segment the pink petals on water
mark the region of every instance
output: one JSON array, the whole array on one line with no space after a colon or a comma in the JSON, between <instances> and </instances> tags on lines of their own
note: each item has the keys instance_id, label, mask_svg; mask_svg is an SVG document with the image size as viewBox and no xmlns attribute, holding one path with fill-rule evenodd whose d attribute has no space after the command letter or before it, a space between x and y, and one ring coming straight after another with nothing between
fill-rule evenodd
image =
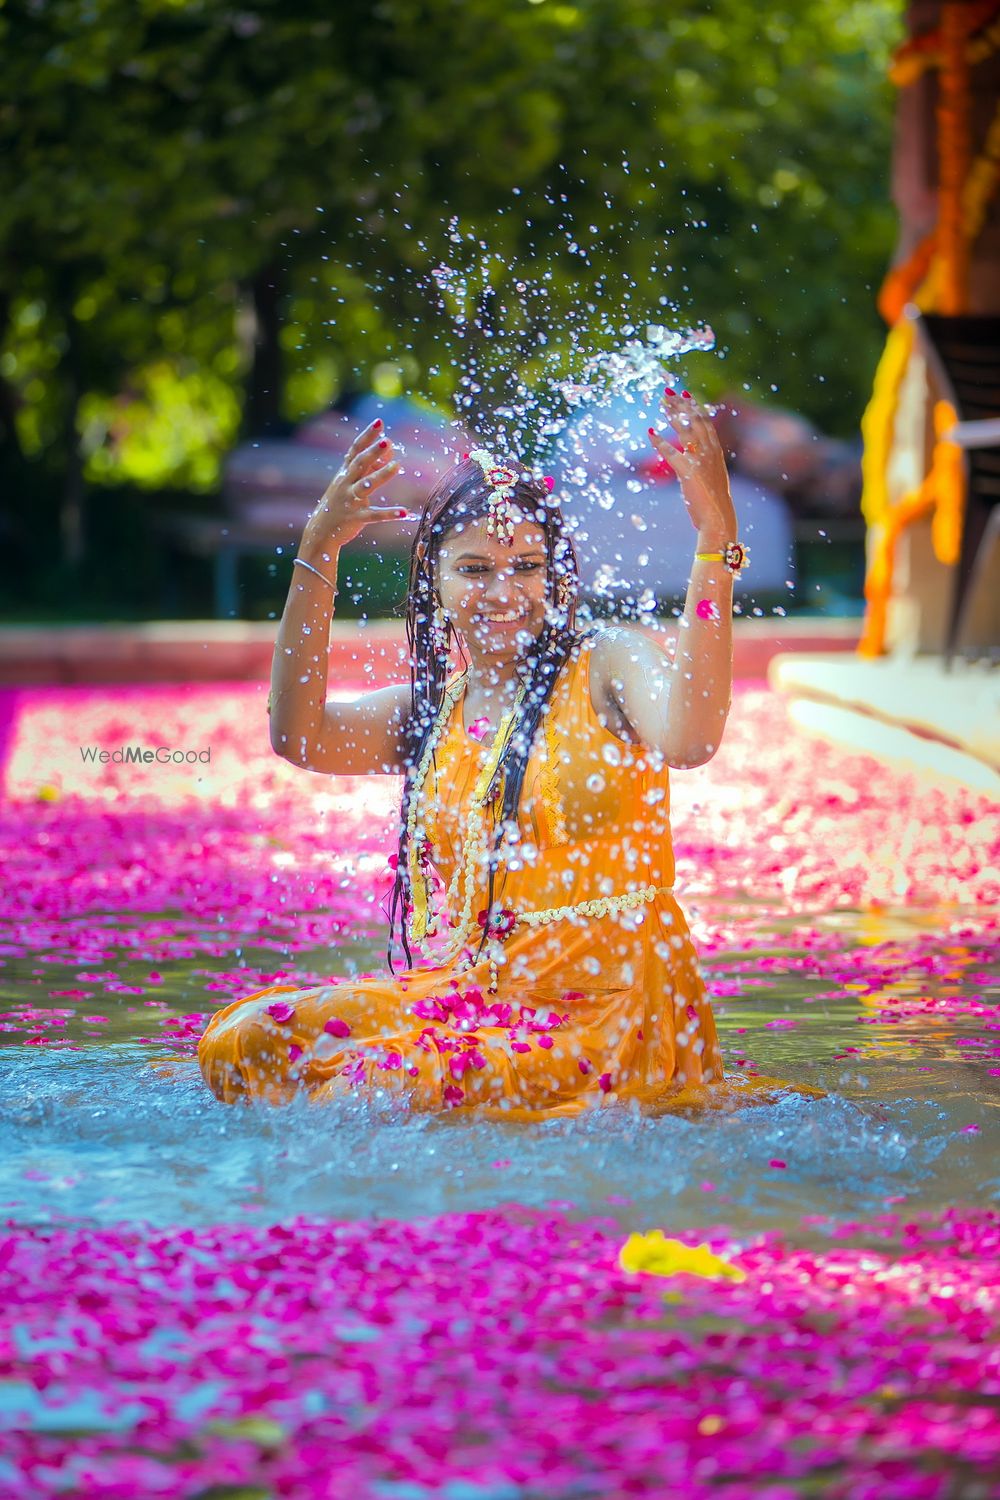
<instances>
[{"instance_id":1,"label":"pink petals on water","mask_svg":"<svg viewBox=\"0 0 1000 1500\"><path fill-rule=\"evenodd\" d=\"M473 721L469 726L467 732L470 737L478 741L482 741L491 728L491 722L489 718L485 716L480 716Z\"/></svg>"},{"instance_id":2,"label":"pink petals on water","mask_svg":"<svg viewBox=\"0 0 1000 1500\"><path fill-rule=\"evenodd\" d=\"M519 1208L422 1220L158 1229L10 1228L0 1237L0 1296L15 1335L0 1353L6 1417L0 1488L14 1500L72 1489L97 1499L240 1492L328 1500L331 1493L437 1493L449 1481L471 1493L686 1495L691 1500L790 1500L800 1494L944 1500L949 1488L984 1495L1000 1462L994 1405L1000 1388L1000 1219L967 1210L841 1227L814 1215L807 1250L783 1233L662 1226L746 1270L743 1284L625 1274L617 1262L627 1231L611 1221L539 1215ZM157 1046L191 1053L213 1007L268 986L320 983L297 958L377 927L398 786L389 780L307 779L247 738L248 715L263 712L259 685L196 689L52 690L20 694L0 820L6 850L2 957L33 964L31 998L4 1001L0 1032L40 1061L77 1025L86 1045L113 1047L134 1012ZM776 1049L808 1045L810 1016L826 997L850 1004L850 1036L823 1034L822 1061L867 1071L880 1043L938 1046L947 1026L962 1079L1000 1074L1000 1019L987 952L997 897L996 809L975 793L943 789L798 734L778 699L740 686L724 745L709 767L673 780L678 885L696 899L701 951L727 965L710 989L728 1018L754 1019L754 1040ZM557 1010L490 1000L472 984L413 1004L419 1062L407 1075L443 1081L446 1109L462 1111L495 1053L513 1070L560 1044L560 1027L582 992L562 992ZM72 736L108 743L146 727L213 742L212 784L185 775L69 768L55 798L38 800L54 751ZM793 952L761 952L759 927L710 908L710 897L739 890L782 918ZM342 1076L396 1087L404 1056L387 1038L365 1052L358 1037ZM277 996L266 1004L275 1049L300 1063L293 1001ZM900 940L891 918L897 908L949 910L947 925ZM771 1197L798 1186L799 1172L774 1155L766 1171L762 1151L753 1169ZM577 1067L612 1097L617 1073L597 1050ZM233 956L270 944L287 968L264 975ZM793 1014L774 1016L766 986L793 977ZM978 1125L953 1124L956 1157L987 1145ZM864 936L848 940L816 915L857 923ZM699 1189L724 1205L726 1184L716 1171ZM75 1432L69 1415L81 1400L93 1415ZM352 1027L334 1016L324 1030L342 1042Z\"/></svg>"},{"instance_id":3,"label":"pink petals on water","mask_svg":"<svg viewBox=\"0 0 1000 1500\"><path fill-rule=\"evenodd\" d=\"M990 1494L1000 1462L1000 1431L993 1412L1000 1375L1000 1215L984 1210L879 1219L827 1232L801 1249L792 1230L737 1236L724 1228L641 1225L639 1238L661 1240L673 1259L631 1271L620 1260L637 1235L610 1221L519 1208L377 1223L298 1220L263 1228L240 1225L172 1229L8 1228L0 1237L0 1297L16 1335L4 1352L4 1496L21 1500L62 1492L70 1475L84 1476L87 1500L222 1493L328 1500L335 1494L488 1494L685 1496L687 1500L791 1500L802 1495L928 1500Z\"/></svg>"},{"instance_id":4,"label":"pink petals on water","mask_svg":"<svg viewBox=\"0 0 1000 1500\"><path fill-rule=\"evenodd\" d=\"M279 1000L266 1007L266 1014L280 1024L287 1024L294 1019L295 1011L293 1006L285 1001Z\"/></svg>"}]
</instances>

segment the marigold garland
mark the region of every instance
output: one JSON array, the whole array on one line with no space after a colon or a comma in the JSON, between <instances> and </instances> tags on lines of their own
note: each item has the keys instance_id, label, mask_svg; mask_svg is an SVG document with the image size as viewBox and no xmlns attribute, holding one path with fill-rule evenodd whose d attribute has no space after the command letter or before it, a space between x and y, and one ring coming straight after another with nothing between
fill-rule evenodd
<instances>
[{"instance_id":1,"label":"marigold garland","mask_svg":"<svg viewBox=\"0 0 1000 1500\"><path fill-rule=\"evenodd\" d=\"M891 82L900 87L912 86L929 69L940 67L942 59L940 27L936 27L907 40L896 49L890 62L888 75ZM971 66L984 61L1000 47L1000 0L982 0L979 5L968 7L967 30L977 33L966 42L965 55Z\"/></svg>"},{"instance_id":2,"label":"marigold garland","mask_svg":"<svg viewBox=\"0 0 1000 1500\"><path fill-rule=\"evenodd\" d=\"M1000 102L998 104L988 130L983 148L971 166L965 185L962 202L963 229L969 244L976 239L984 226L987 210L1000 182Z\"/></svg>"},{"instance_id":3,"label":"marigold garland","mask_svg":"<svg viewBox=\"0 0 1000 1500\"><path fill-rule=\"evenodd\" d=\"M965 53L968 19L967 6L951 4L943 6L941 19L942 63L939 73L937 109L938 171L938 249L942 262L942 279L939 310L947 316L965 313L967 301L968 246L962 223L962 191L971 167L969 67Z\"/></svg>"},{"instance_id":4,"label":"marigold garland","mask_svg":"<svg viewBox=\"0 0 1000 1500\"><path fill-rule=\"evenodd\" d=\"M893 440L893 427L901 385L911 356L915 340L915 325L908 319L901 319L890 331L874 377L873 392L861 421L863 441L862 468L863 486L861 504L862 513L869 527L881 524L890 508L887 481L888 460Z\"/></svg>"},{"instance_id":5,"label":"marigold garland","mask_svg":"<svg viewBox=\"0 0 1000 1500\"><path fill-rule=\"evenodd\" d=\"M918 289L926 279L937 251L937 230L932 230L922 238L906 260L890 269L884 280L877 297L877 305L880 314L891 330L902 316L906 305L918 299Z\"/></svg>"},{"instance_id":6,"label":"marigold garland","mask_svg":"<svg viewBox=\"0 0 1000 1500\"><path fill-rule=\"evenodd\" d=\"M869 567L865 581L866 617L858 651L860 655L870 657L882 654L889 601L891 596L896 544L900 534L911 522L933 509L932 540L936 556L944 564L954 564L958 557L964 508L965 491L962 449L944 436L957 422L957 412L950 403L939 401L934 406L935 443L930 471L921 484L886 511L871 549Z\"/></svg>"},{"instance_id":7,"label":"marigold garland","mask_svg":"<svg viewBox=\"0 0 1000 1500\"><path fill-rule=\"evenodd\" d=\"M940 70L937 112L939 169L938 222L902 263L889 270L878 295L878 306L890 329L862 423L864 443L862 512L869 527L880 530L871 540L865 585L866 619L859 651L866 656L882 654L896 540L906 525L933 507L932 540L936 557L947 564L958 559L965 504L963 460L957 445L942 441L942 433L957 420L953 408L940 401L933 412L936 440L930 471L921 486L892 507L888 493L887 472L899 394L914 342L913 328L904 314L907 304L953 316L966 309L969 254L1000 182L1000 104L995 111L980 153L971 161L969 69L1000 48L1000 0L981 0L980 4L942 5L941 26L909 41L895 53L889 76L897 83L910 84L930 66Z\"/></svg>"}]
</instances>

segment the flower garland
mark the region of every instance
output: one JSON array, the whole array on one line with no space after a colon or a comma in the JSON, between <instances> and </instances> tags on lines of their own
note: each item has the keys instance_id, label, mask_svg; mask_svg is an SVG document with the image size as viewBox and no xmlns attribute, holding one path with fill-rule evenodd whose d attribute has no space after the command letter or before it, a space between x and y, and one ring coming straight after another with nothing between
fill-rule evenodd
<instances>
[{"instance_id":1,"label":"flower garland","mask_svg":"<svg viewBox=\"0 0 1000 1500\"><path fill-rule=\"evenodd\" d=\"M565 812L558 779L559 740L555 730L554 718L551 701L545 713L542 744L543 760L540 772L540 780L543 804L546 811L549 843L554 846L565 844L568 840Z\"/></svg>"},{"instance_id":2,"label":"flower garland","mask_svg":"<svg viewBox=\"0 0 1000 1500\"><path fill-rule=\"evenodd\" d=\"M649 884L632 891L613 896L608 896L590 899L571 905L514 914L515 924L522 923L527 926L542 926L577 915L593 918L599 918L618 911L636 908L652 901L659 895L672 893L674 887Z\"/></svg>"},{"instance_id":3,"label":"flower garland","mask_svg":"<svg viewBox=\"0 0 1000 1500\"><path fill-rule=\"evenodd\" d=\"M914 520L933 509L932 538L936 555L944 563L953 564L958 558L965 498L962 449L944 436L957 422L957 412L948 402L938 401L934 409L935 442L930 470L920 486L906 494L898 503L889 508L872 550L869 568L865 579L866 617L858 651L861 656L877 656L882 652L893 574L896 542L902 530Z\"/></svg>"},{"instance_id":4,"label":"flower garland","mask_svg":"<svg viewBox=\"0 0 1000 1500\"><path fill-rule=\"evenodd\" d=\"M964 231L970 243L976 239L983 228L987 210L1000 182L1000 102L998 104L987 132L982 150L973 163L964 187L962 205Z\"/></svg>"},{"instance_id":5,"label":"flower garland","mask_svg":"<svg viewBox=\"0 0 1000 1500\"><path fill-rule=\"evenodd\" d=\"M947 4L942 7L941 22L942 59L939 71L937 108L938 166L938 252L942 261L942 280L940 288L940 311L948 316L966 311L967 297L968 247L962 224L962 189L970 171L971 157L969 66L965 51L969 21L966 6Z\"/></svg>"},{"instance_id":6,"label":"flower garland","mask_svg":"<svg viewBox=\"0 0 1000 1500\"><path fill-rule=\"evenodd\" d=\"M418 943L428 934L430 896L427 858L431 847L424 831L417 826L420 796L441 735L464 684L467 673L462 672L445 690L434 727L428 739L411 787L407 819L407 851L411 909L408 915L409 934L412 941Z\"/></svg>"},{"instance_id":7,"label":"flower garland","mask_svg":"<svg viewBox=\"0 0 1000 1500\"><path fill-rule=\"evenodd\" d=\"M477 927L488 937L489 992L497 992L499 966L503 963L502 944L518 926L539 927L575 916L599 918L617 911L638 907L672 891L672 887L647 885L618 895L593 898L570 905L531 911L519 911L494 905L473 917L473 904L478 885L478 875L489 856L491 839L486 826L485 810L501 797L502 781L496 786L496 771L516 729L525 689L521 684L509 712L503 718L472 792L463 845L457 856L445 903L452 914L462 901L461 911L449 932L444 948L432 955L438 964L453 961L468 947ZM419 822L419 806L436 751L467 678L467 669L447 688L412 784L407 818L408 852L412 905L409 917L409 934L414 943L438 933L437 917L430 913L430 883L431 845L425 825ZM560 798L555 829L566 836ZM545 749L552 757L554 746L551 737Z\"/></svg>"},{"instance_id":8,"label":"flower garland","mask_svg":"<svg viewBox=\"0 0 1000 1500\"><path fill-rule=\"evenodd\" d=\"M928 70L942 66L942 33L940 27L935 27L908 40L894 51L889 67L889 78L892 83L901 87L913 85ZM984 61L1000 48L1000 0L980 0L980 4L968 6L966 31L977 33L966 42L965 55L971 66Z\"/></svg>"},{"instance_id":9,"label":"flower garland","mask_svg":"<svg viewBox=\"0 0 1000 1500\"><path fill-rule=\"evenodd\" d=\"M445 952L435 955L439 962L445 962L457 956L466 945L474 930L472 905L477 883L477 871L489 854L490 838L485 825L485 810L496 798L497 790L494 786L497 769L514 733L525 690L523 683L518 690L511 708L502 720L473 790L463 846L457 858L446 898L449 911L454 912L464 894L461 913L453 928ZM430 918L428 869L430 857L430 845L425 829L418 825L418 809L434 755L442 738L453 708L468 678L466 668L447 689L411 788L407 825L410 880L413 893L409 935L417 942L438 932L437 921Z\"/></svg>"},{"instance_id":10,"label":"flower garland","mask_svg":"<svg viewBox=\"0 0 1000 1500\"><path fill-rule=\"evenodd\" d=\"M971 161L969 70L1000 47L1000 0L984 0L979 5L943 5L940 28L913 39L897 52L891 77L900 84L912 83L929 66L940 68L937 112L939 172L938 225L923 237L905 261L889 270L879 293L877 306L891 328L861 426L864 440L862 512L869 527L881 528L871 545L865 583L866 615L859 652L872 657L883 653L896 540L908 523L934 507L932 539L936 556L945 563L957 558L965 503L963 465L954 444L942 442L942 414L947 404L938 402L934 414L936 439L930 470L921 486L892 506L886 478L900 389L914 344L913 331L903 313L908 303L952 316L966 309L969 255L1000 182L1000 104L995 111L980 153Z\"/></svg>"},{"instance_id":11,"label":"flower garland","mask_svg":"<svg viewBox=\"0 0 1000 1500\"><path fill-rule=\"evenodd\" d=\"M880 525L891 508L887 484L887 467L893 439L893 428L900 390L915 343L915 325L908 319L901 319L890 331L875 374L872 394L862 418L861 427L863 439L861 511L869 527Z\"/></svg>"}]
</instances>

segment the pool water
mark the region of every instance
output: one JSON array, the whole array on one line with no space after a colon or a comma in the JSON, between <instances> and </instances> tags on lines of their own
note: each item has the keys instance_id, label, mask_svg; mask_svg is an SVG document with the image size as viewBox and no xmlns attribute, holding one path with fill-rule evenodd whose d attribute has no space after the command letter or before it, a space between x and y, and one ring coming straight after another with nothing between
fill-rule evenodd
<instances>
[{"instance_id":1,"label":"pool water","mask_svg":"<svg viewBox=\"0 0 1000 1500\"><path fill-rule=\"evenodd\" d=\"M0 692L2 906L0 940L0 1494L13 1500L131 1500L136 1495L208 1500L577 1500L675 1493L702 1500L992 1500L1000 1454L1000 1215L996 1214L1000 1134L999 809L963 786L902 774L804 736L762 684L740 684L723 748L707 767L672 780L677 887L701 956L729 1074L760 1072L825 1090L730 1114L649 1119L616 1109L531 1126L407 1114L391 1101L244 1109L221 1106L200 1081L193 1047L214 1007L270 983L304 983L381 968L397 786L387 778L331 779L296 772L269 753L258 685ZM124 766L80 754L128 743L211 751L210 763Z\"/></svg>"},{"instance_id":2,"label":"pool water","mask_svg":"<svg viewBox=\"0 0 1000 1500\"><path fill-rule=\"evenodd\" d=\"M729 1073L758 1071L825 1089L822 1100L790 1096L773 1106L706 1118L643 1119L624 1110L530 1126L406 1115L390 1104L227 1110L206 1093L193 1058L194 1043L213 1007L266 984L368 972L384 965L383 894L397 788L388 778L330 780L292 771L261 744L259 687L47 689L7 696L6 914L0 930L0 1151L4 1215L23 1223L271 1221L301 1213L347 1218L409 1217L507 1204L571 1203L574 1212L611 1214L625 1224L696 1226L724 1221L738 1231L801 1221L802 1216L861 1217L892 1204L914 1209L995 1202L1000 1171L1000 958L996 946L996 812L974 793L886 772L865 758L810 741L787 726L782 705L758 686L741 688L724 751L703 771L675 776L674 821L679 893L700 949ZM75 748L125 740L212 747L212 768L110 767L81 762Z\"/></svg>"},{"instance_id":3,"label":"pool water","mask_svg":"<svg viewBox=\"0 0 1000 1500\"><path fill-rule=\"evenodd\" d=\"M143 1220L163 1224L247 1219L261 1223L304 1213L344 1218L409 1217L516 1202L537 1206L568 1199L578 1211L610 1213L626 1224L699 1226L724 1220L738 1231L797 1220L803 1213L858 1218L899 1202L912 1209L995 1201L1000 1180L1000 1092L984 1061L1000 1056L1000 1030L994 1030L1000 974L996 951L974 939L949 940L950 967L932 976L916 963L898 963L890 994L830 981L829 972L845 973L872 925L862 913L819 914L809 930L832 940L822 953L824 973L809 972L776 913L758 909L740 923L755 955L717 953L705 964L728 1072L741 1065L827 1090L822 1101L798 1097L728 1116L650 1120L617 1111L530 1126L406 1115L387 1107L226 1109L209 1096L188 1050L202 1023L183 1019L204 1010L209 976L235 972L205 961L174 964L149 1001L148 962L115 963L117 982L142 994L96 992L91 1000L57 998L48 1029L38 990L78 990L87 971L63 962L48 964L40 977L34 958L9 958L3 973L4 1032L0 1052L2 1210L22 1222ZM883 942L864 951L870 962L917 948L936 924L942 942L957 923L974 928L973 913L896 911L880 913ZM341 973L377 965L381 950L356 945L335 955ZM296 953L294 972L321 973L324 953ZM247 990L268 970L268 951L259 948L248 967ZM289 968L288 955L270 954L272 969ZM41 1034L48 1045L24 1045Z\"/></svg>"}]
</instances>

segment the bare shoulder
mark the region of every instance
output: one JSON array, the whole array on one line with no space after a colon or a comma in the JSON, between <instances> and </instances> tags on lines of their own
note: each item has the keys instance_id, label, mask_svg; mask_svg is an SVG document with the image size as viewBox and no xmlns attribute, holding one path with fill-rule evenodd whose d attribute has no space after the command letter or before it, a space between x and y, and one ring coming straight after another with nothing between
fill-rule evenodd
<instances>
[{"instance_id":1,"label":"bare shoulder","mask_svg":"<svg viewBox=\"0 0 1000 1500\"><path fill-rule=\"evenodd\" d=\"M645 632L631 626L617 623L603 628L594 635L590 661L590 681L592 696L596 699L598 693L605 695L614 692L613 683L622 680L635 665L642 662L662 666L666 658L663 648Z\"/></svg>"},{"instance_id":2,"label":"bare shoulder","mask_svg":"<svg viewBox=\"0 0 1000 1500\"><path fill-rule=\"evenodd\" d=\"M601 631L595 640L590 662L590 691L592 704L600 722L621 740L644 744L658 751L662 750L662 699L671 664L670 659L659 642L638 628L616 624Z\"/></svg>"},{"instance_id":3,"label":"bare shoulder","mask_svg":"<svg viewBox=\"0 0 1000 1500\"><path fill-rule=\"evenodd\" d=\"M659 649L641 631L615 622L596 630L590 640L589 687L592 707L601 724L619 738L630 742L636 739L635 731L626 713L624 686L630 674L635 672L637 663L651 662Z\"/></svg>"}]
</instances>

